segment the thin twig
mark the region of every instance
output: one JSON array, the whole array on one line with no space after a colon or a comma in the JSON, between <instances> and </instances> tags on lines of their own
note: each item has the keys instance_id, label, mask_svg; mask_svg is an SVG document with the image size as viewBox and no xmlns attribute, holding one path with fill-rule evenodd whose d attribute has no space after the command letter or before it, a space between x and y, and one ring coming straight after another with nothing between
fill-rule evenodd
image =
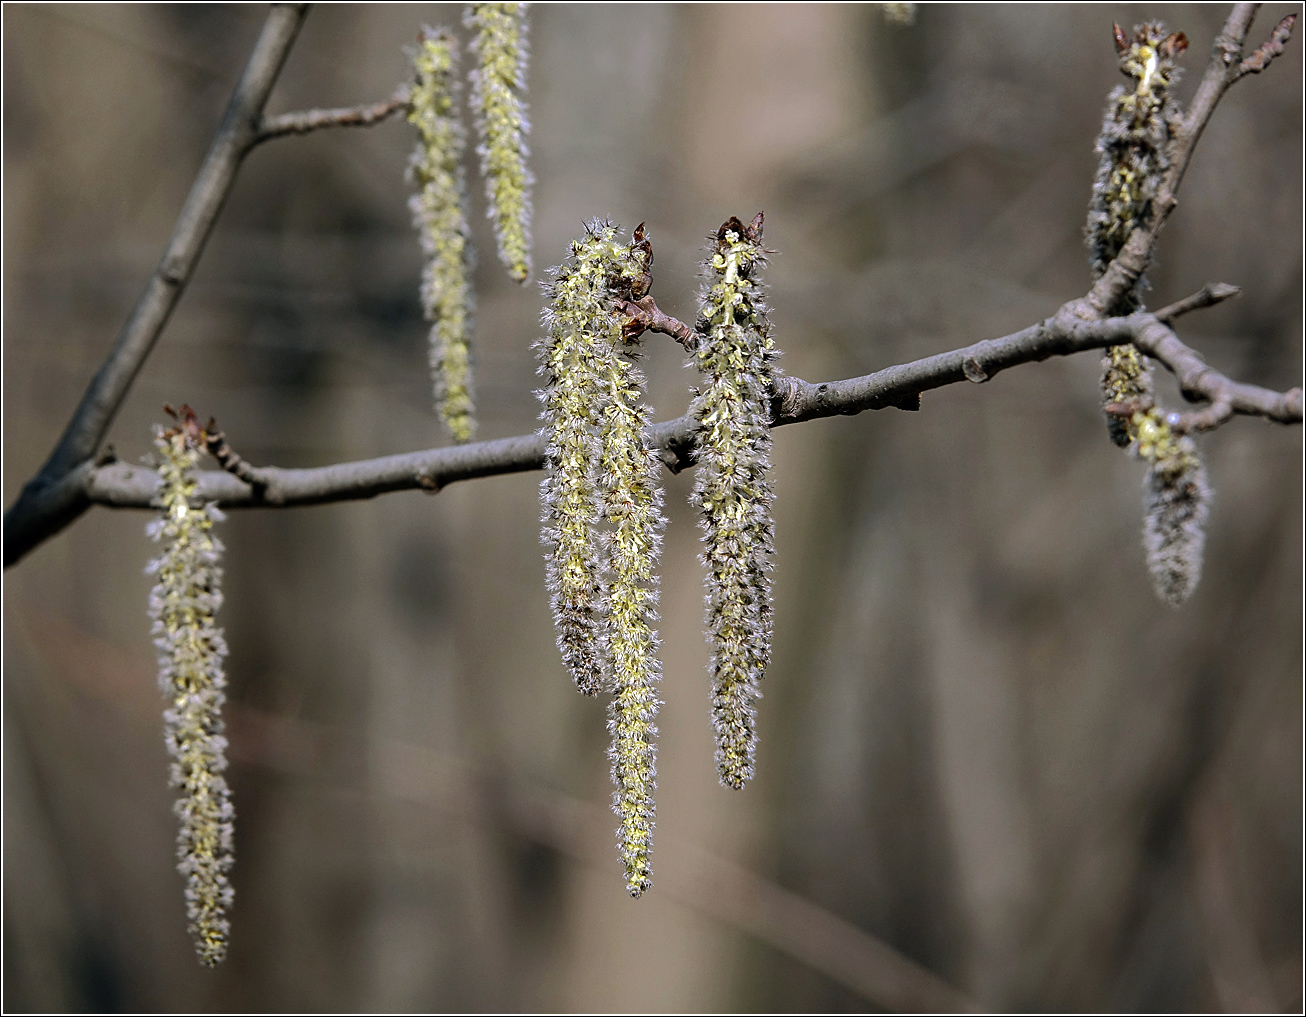
<instances>
[{"instance_id":1,"label":"thin twig","mask_svg":"<svg viewBox=\"0 0 1306 1017\"><path fill-rule=\"evenodd\" d=\"M220 123L161 260L104 363L96 373L50 457L4 515L4 562L6 567L77 517L87 506L81 486L69 482L83 474L140 369L160 335L195 268L216 219L234 183L239 167L254 142L262 110L307 13L308 4L274 4Z\"/></svg>"},{"instance_id":2,"label":"thin twig","mask_svg":"<svg viewBox=\"0 0 1306 1017\"><path fill-rule=\"evenodd\" d=\"M253 144L258 144L282 136L305 134L322 128L360 126L369 126L382 121L399 112L408 110L410 103L410 92L408 86L402 86L391 98L370 105L342 108L306 110L262 117Z\"/></svg>"},{"instance_id":3,"label":"thin twig","mask_svg":"<svg viewBox=\"0 0 1306 1017\"><path fill-rule=\"evenodd\" d=\"M698 349L699 335L694 329L660 310L651 295L646 295L638 300L623 300L618 308L626 318L622 330L624 339L629 342L648 331L669 335L691 353Z\"/></svg>"},{"instance_id":4,"label":"thin twig","mask_svg":"<svg viewBox=\"0 0 1306 1017\"><path fill-rule=\"evenodd\" d=\"M856 378L816 384L792 377L778 378L772 400L773 426L891 407L916 407L921 393L955 383L986 381L1001 371L1020 364L1131 342L1174 373L1188 398L1209 400L1211 406L1173 421L1178 430L1203 430L1223 423L1236 414L1260 416L1286 425L1303 422L1302 389L1281 393L1232 381L1210 367L1153 314L1143 313L1097 321L1084 319L1078 301L1072 301L1050 318L1015 333ZM535 470L543 467L543 440L538 434L521 436L308 469L259 468L257 474L267 485L258 491L227 472L209 471L198 473L199 495L229 508L308 505L369 498L392 491L420 489L432 491L461 480ZM119 508L146 508L154 494L158 476L148 469L119 462L104 466L81 478L85 495L94 503ZM696 422L688 416L652 425L645 434L651 447L668 452L668 465L675 470L692 464Z\"/></svg>"},{"instance_id":5,"label":"thin twig","mask_svg":"<svg viewBox=\"0 0 1306 1017\"><path fill-rule=\"evenodd\" d=\"M1281 19L1271 34L1270 38L1239 64L1238 79L1249 74L1262 72L1273 60L1284 52L1286 44L1289 40L1298 15L1294 12Z\"/></svg>"},{"instance_id":6,"label":"thin twig","mask_svg":"<svg viewBox=\"0 0 1306 1017\"><path fill-rule=\"evenodd\" d=\"M1242 291L1239 287L1224 283L1208 283L1198 292L1151 313L1161 322L1169 324L1177 318L1192 311L1208 308L1239 295Z\"/></svg>"},{"instance_id":7,"label":"thin twig","mask_svg":"<svg viewBox=\"0 0 1306 1017\"><path fill-rule=\"evenodd\" d=\"M221 467L247 484L256 491L267 487L267 479L262 470L252 466L236 453L231 447L215 419L211 417L203 432L205 448Z\"/></svg>"}]
</instances>

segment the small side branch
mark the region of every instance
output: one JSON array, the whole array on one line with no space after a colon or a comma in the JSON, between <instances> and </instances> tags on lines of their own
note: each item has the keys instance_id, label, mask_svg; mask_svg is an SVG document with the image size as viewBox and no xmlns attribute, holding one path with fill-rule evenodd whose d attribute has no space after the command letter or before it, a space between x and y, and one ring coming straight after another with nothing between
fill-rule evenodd
<instances>
[{"instance_id":1,"label":"small side branch","mask_svg":"<svg viewBox=\"0 0 1306 1017\"><path fill-rule=\"evenodd\" d=\"M208 423L203 430L204 447L222 468L247 484L256 492L265 491L268 485L268 479L263 471L249 464L232 449L224 434L218 426L215 419L211 417Z\"/></svg>"},{"instance_id":2,"label":"small side branch","mask_svg":"<svg viewBox=\"0 0 1306 1017\"><path fill-rule=\"evenodd\" d=\"M1263 71L1273 60L1284 52L1286 44L1290 39L1298 14L1292 13L1281 19L1271 34L1270 38L1239 64L1238 78Z\"/></svg>"},{"instance_id":3,"label":"small side branch","mask_svg":"<svg viewBox=\"0 0 1306 1017\"><path fill-rule=\"evenodd\" d=\"M1197 353L1182 342L1171 329L1151 315L1142 315L1133 342L1140 350L1164 364L1176 377L1184 397L1190 401L1206 400L1210 405L1200 410L1176 415L1170 422L1177 432L1192 432L1210 430L1226 422L1236 415L1258 416L1280 423L1301 423L1303 416L1303 390L1297 388L1281 393L1233 381L1209 366Z\"/></svg>"},{"instance_id":4,"label":"small side branch","mask_svg":"<svg viewBox=\"0 0 1306 1017\"><path fill-rule=\"evenodd\" d=\"M1193 311L1208 308L1240 295L1241 289L1234 285L1223 283L1208 283L1200 291L1153 312L1156 318L1167 325L1179 317Z\"/></svg>"},{"instance_id":5,"label":"small side branch","mask_svg":"<svg viewBox=\"0 0 1306 1017\"><path fill-rule=\"evenodd\" d=\"M279 137L305 134L324 128L370 126L385 120L397 113L407 111L410 106L410 92L407 86L403 86L389 99L369 105L343 108L307 110L262 117L252 144L257 144Z\"/></svg>"},{"instance_id":6,"label":"small side branch","mask_svg":"<svg viewBox=\"0 0 1306 1017\"><path fill-rule=\"evenodd\" d=\"M691 353L698 349L699 335L694 329L660 310L651 295L646 295L638 300L626 300L621 303L620 312L627 317L622 330L624 338L628 343L648 331L669 335Z\"/></svg>"}]
</instances>

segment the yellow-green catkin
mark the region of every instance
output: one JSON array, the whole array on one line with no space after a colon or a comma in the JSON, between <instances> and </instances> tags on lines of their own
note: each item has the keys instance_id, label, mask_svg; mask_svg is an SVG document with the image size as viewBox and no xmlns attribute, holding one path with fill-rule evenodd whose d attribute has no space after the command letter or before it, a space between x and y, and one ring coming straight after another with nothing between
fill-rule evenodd
<instances>
[{"instance_id":1,"label":"yellow-green catkin","mask_svg":"<svg viewBox=\"0 0 1306 1017\"><path fill-rule=\"evenodd\" d=\"M603 348L613 327L620 328L608 299L610 267L618 249L611 226L598 222L585 237L572 243L569 261L552 270L545 290L550 302L543 315L546 334L538 349L545 386L539 393L543 406L546 472L541 488L547 584L550 592L558 643L564 662L581 692L594 696L605 684L603 636L603 567L598 526L601 507L598 481L600 404L603 397Z\"/></svg>"},{"instance_id":2,"label":"yellow-green catkin","mask_svg":"<svg viewBox=\"0 0 1306 1017\"><path fill-rule=\"evenodd\" d=\"M771 442L769 402L776 351L758 276L765 254L762 244L762 215L746 226L733 217L713 236L697 329L703 337L694 358L703 382L690 411L698 426L698 472L691 502L701 510L707 592L707 633L711 649L712 719L717 741L716 758L720 779L727 787L740 788L753 775L756 751L756 702L761 696L759 684L770 661L772 621L771 567L774 550L773 489L769 479Z\"/></svg>"},{"instance_id":3,"label":"yellow-green catkin","mask_svg":"<svg viewBox=\"0 0 1306 1017\"><path fill-rule=\"evenodd\" d=\"M1191 595L1200 578L1211 493L1205 470L1191 438L1174 433L1171 420L1166 419L1159 409L1133 414L1131 429L1137 435L1132 448L1149 466L1144 481L1144 520L1143 539L1149 573L1155 592L1162 601L1177 608Z\"/></svg>"},{"instance_id":4,"label":"yellow-green catkin","mask_svg":"<svg viewBox=\"0 0 1306 1017\"><path fill-rule=\"evenodd\" d=\"M1211 491L1193 439L1174 431L1178 417L1155 405L1151 372L1145 356L1131 343L1105 350L1101 388L1111 439L1146 462L1143 539L1151 582L1160 600L1176 608L1189 597L1199 580ZM1097 148L1100 158L1085 232L1094 278L1101 277L1122 249L1134 227L1147 223L1169 164L1169 150L1181 113L1170 92L1181 72L1174 61L1188 48L1184 33L1168 34L1160 22L1136 26L1132 40L1116 25L1113 29L1122 72L1129 82L1111 92ZM1125 315L1141 308L1146 279L1141 277L1110 311Z\"/></svg>"},{"instance_id":5,"label":"yellow-green catkin","mask_svg":"<svg viewBox=\"0 0 1306 1017\"><path fill-rule=\"evenodd\" d=\"M511 278L523 284L531 273L531 188L534 182L526 162L529 152L525 139L530 130L522 98L526 85L527 50L526 29L526 3L486 3L469 5L463 23L475 33L470 45L477 58L477 67L471 72L472 100L480 142L477 149L486 183L488 206L487 213L494 223L499 255Z\"/></svg>"},{"instance_id":6,"label":"yellow-green catkin","mask_svg":"<svg viewBox=\"0 0 1306 1017\"><path fill-rule=\"evenodd\" d=\"M410 165L410 173L419 190L410 198L410 208L427 260L422 273L421 294L424 316L430 324L429 357L437 412L456 441L467 442L475 433L473 365L470 341L474 300L470 280L472 252L466 214L466 195L461 161L466 142L458 108L458 54L456 41L448 31L424 29L413 57L415 76L408 119L420 134Z\"/></svg>"},{"instance_id":7,"label":"yellow-green catkin","mask_svg":"<svg viewBox=\"0 0 1306 1017\"><path fill-rule=\"evenodd\" d=\"M196 438L183 427L158 433L161 516L147 525L148 536L164 544L163 553L146 568L158 578L148 601L158 655L160 688L169 702L164 714L166 744L171 758L171 784L182 792L173 809L181 822L178 838L179 871L186 877L185 895L190 930L200 962L213 967L226 956L230 924L225 917L234 896L226 875L233 862L233 808L224 776L226 742L221 714L226 680L222 665L227 646L213 619L221 604L219 556L224 548L211 530L221 515L213 504L197 506L192 471L199 454Z\"/></svg>"},{"instance_id":8,"label":"yellow-green catkin","mask_svg":"<svg viewBox=\"0 0 1306 1017\"><path fill-rule=\"evenodd\" d=\"M657 563L664 520L658 475L659 461L642 437L651 412L644 401L644 378L631 359L636 350L623 344L619 322L606 333L605 386L607 393L600 420L602 517L607 527L607 643L613 698L609 708L614 807L620 818L618 841L630 894L639 897L651 884L651 842L654 816L656 712L659 704L654 690L661 676L656 630ZM638 272L629 248L617 265L626 280Z\"/></svg>"},{"instance_id":9,"label":"yellow-green catkin","mask_svg":"<svg viewBox=\"0 0 1306 1017\"><path fill-rule=\"evenodd\" d=\"M900 26L911 26L915 20L917 4L913 3L881 3L881 7L885 21Z\"/></svg>"},{"instance_id":10,"label":"yellow-green catkin","mask_svg":"<svg viewBox=\"0 0 1306 1017\"><path fill-rule=\"evenodd\" d=\"M656 455L642 437L650 412L644 401L644 380L633 361L638 347L624 338L617 301L644 294L631 289L648 277L645 247L621 244L613 224L597 221L587 224L586 236L572 244L571 258L550 273L547 337L539 347L546 386L541 392L546 441L546 478L542 486L545 543L549 547L548 578L563 657L582 691L592 693L605 686L613 697L608 709L615 810L619 816L618 841L630 894L640 896L651 884L651 841L655 815L657 682L660 678L656 633L657 567L663 521Z\"/></svg>"},{"instance_id":11,"label":"yellow-green catkin","mask_svg":"<svg viewBox=\"0 0 1306 1017\"><path fill-rule=\"evenodd\" d=\"M1160 23L1137 25L1132 41L1117 25L1113 28L1122 72L1130 82L1112 91L1096 147L1100 159L1085 230L1094 279L1100 277L1119 253L1133 229L1147 221L1169 163L1168 149L1180 112L1169 91L1180 75L1175 60L1188 46L1182 33L1168 35ZM1108 348L1103 363L1102 388L1104 403L1140 404L1151 400L1152 386L1146 359L1131 345ZM1141 307L1146 280L1142 275L1111 311L1115 314L1127 314ZM1137 437L1129 432L1128 417L1108 414L1109 437L1123 448Z\"/></svg>"}]
</instances>

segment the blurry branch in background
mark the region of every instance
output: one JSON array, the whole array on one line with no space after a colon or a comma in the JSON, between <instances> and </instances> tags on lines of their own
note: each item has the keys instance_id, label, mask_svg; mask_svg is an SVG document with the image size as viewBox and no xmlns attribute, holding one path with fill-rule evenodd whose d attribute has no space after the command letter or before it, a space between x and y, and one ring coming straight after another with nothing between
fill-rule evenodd
<instances>
[{"instance_id":1,"label":"blurry branch in background","mask_svg":"<svg viewBox=\"0 0 1306 1017\"><path fill-rule=\"evenodd\" d=\"M884 942L810 900L715 852L663 831L658 852L665 871L677 874L658 883L659 892L697 913L754 938L812 968L881 1009L893 1012L978 1012L979 1004ZM464 759L399 739L384 739L377 744L375 789L379 796L397 803L414 803L470 823L493 822L506 831L606 874L612 867L611 813L606 803L583 801L532 782L512 781L497 783ZM15 620L18 633L44 663L48 677L68 692L84 695L102 709L128 715L152 729L158 722L157 700L149 663L56 616L21 608ZM230 761L237 767L255 766L288 776L321 780L343 739L340 728L238 704L226 706Z\"/></svg>"},{"instance_id":2,"label":"blurry branch in background","mask_svg":"<svg viewBox=\"0 0 1306 1017\"><path fill-rule=\"evenodd\" d=\"M743 866L697 844L662 831L658 854L665 871L676 876L659 881L658 892L695 912L752 937L833 980L879 1008L892 1012L979 1012L978 1003L879 939L808 899ZM612 864L611 813L606 803L582 801L533 782L497 782L462 758L400 739L383 739L376 745L374 790L378 798L407 805L411 803L467 823L493 822L498 828L607 874ZM42 687L60 686L60 695L84 696L101 709L130 717L153 730L158 724L157 698L148 661L141 655L128 653L60 617L22 608L14 618L15 630L46 667ZM346 739L338 727L238 704L227 704L228 756L235 767L259 767L284 776L320 780ZM31 693L19 683L19 696Z\"/></svg>"},{"instance_id":3,"label":"blurry branch in background","mask_svg":"<svg viewBox=\"0 0 1306 1017\"><path fill-rule=\"evenodd\" d=\"M1299 387L1284 393L1234 382L1207 365L1155 315L1144 312L1092 322L1075 314L1079 302L1074 300L1048 319L1013 334L855 378L818 384L791 377L777 377L772 405L772 426L890 407L917 409L921 392L964 381L980 383L1013 366L1131 341L1172 371L1188 395L1208 400L1211 404L1172 423L1177 431L1211 429L1239 414L1258 416L1287 425L1303 422L1303 393ZM544 441L538 434L520 436L307 469L253 468L248 482L234 472L204 471L197 473L199 496L228 508L290 506L362 499L393 491L420 489L433 492L455 481L543 469ZM70 478L89 502L117 508L149 508L158 479L145 467L115 462L93 467ZM692 465L697 425L689 415L650 426L646 433L650 445L664 452L664 460L674 472ZM1235 288L1216 283L1162 311L1170 317L1217 302Z\"/></svg>"}]
</instances>

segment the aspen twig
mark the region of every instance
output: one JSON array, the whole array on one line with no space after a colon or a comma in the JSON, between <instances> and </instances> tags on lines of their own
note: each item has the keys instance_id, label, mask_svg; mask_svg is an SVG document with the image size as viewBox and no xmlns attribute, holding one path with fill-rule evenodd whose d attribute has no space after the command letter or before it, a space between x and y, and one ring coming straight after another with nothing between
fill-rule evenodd
<instances>
[{"instance_id":1,"label":"aspen twig","mask_svg":"<svg viewBox=\"0 0 1306 1017\"><path fill-rule=\"evenodd\" d=\"M913 408L923 392L965 381L981 383L1010 367L1130 341L1174 373L1187 397L1209 400L1209 405L1171 423L1179 431L1208 430L1238 415L1258 416L1283 424L1303 423L1303 393L1299 387L1283 393L1233 381L1209 366L1154 314L1140 312L1124 317L1086 321L1078 301L1071 301L1051 317L1018 332L859 377L816 384L792 377L776 378L772 400L772 427L890 407ZM307 469L257 468L257 476L267 483L261 492L227 471L200 471L196 476L200 496L228 508L295 506L363 499L398 490L436 490L456 481L542 469L544 441L537 433ZM69 477L89 502L116 508L149 508L157 478L151 470L116 461ZM696 426L690 415L650 425L645 434L651 447L667 451L667 464L675 473L691 464ZM1196 303L1196 295L1180 303Z\"/></svg>"}]
</instances>

